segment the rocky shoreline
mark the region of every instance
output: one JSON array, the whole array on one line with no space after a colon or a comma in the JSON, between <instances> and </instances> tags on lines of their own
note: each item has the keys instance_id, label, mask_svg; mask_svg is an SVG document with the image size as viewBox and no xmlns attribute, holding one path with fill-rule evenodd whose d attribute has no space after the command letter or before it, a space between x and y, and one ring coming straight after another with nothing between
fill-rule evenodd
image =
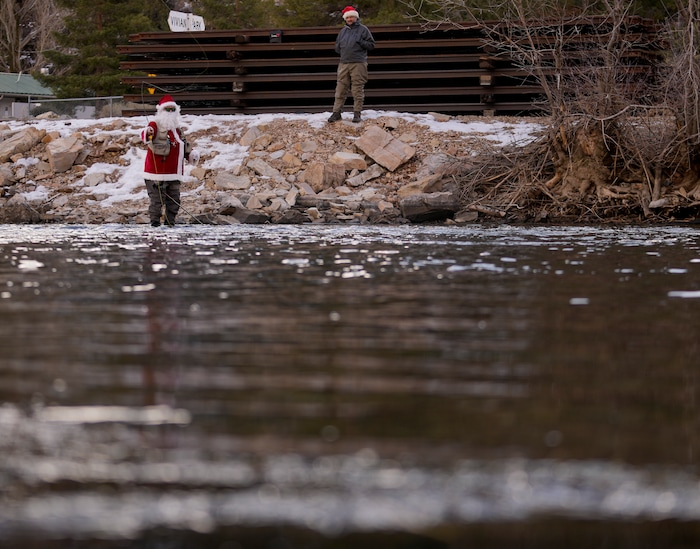
<instances>
[{"instance_id":1,"label":"rocky shoreline","mask_svg":"<svg viewBox=\"0 0 700 549\"><path fill-rule=\"evenodd\" d=\"M201 153L199 165L186 167L187 180L182 184L182 206L178 223L367 223L474 222L481 216L493 219L493 214L465 208L460 202L459 186L451 175L455 166L468 162L471 154L494 148L493 137L480 132L466 133L449 129L436 131L425 120L440 122L485 120L477 117L452 117L435 114L414 119L380 114L355 125L346 120L333 124L310 124L307 119L282 116L265 120L240 116L215 118L215 122L204 129L196 117L182 117L188 138ZM114 223L132 224L147 223L147 200L140 173L144 148L138 135L145 122L141 117L105 119L87 125L68 120L19 125L0 124L0 223L69 223L87 224ZM498 119L499 131L525 123L537 126L536 122L517 119ZM236 150L240 159L232 162L222 151Z\"/></svg>"}]
</instances>

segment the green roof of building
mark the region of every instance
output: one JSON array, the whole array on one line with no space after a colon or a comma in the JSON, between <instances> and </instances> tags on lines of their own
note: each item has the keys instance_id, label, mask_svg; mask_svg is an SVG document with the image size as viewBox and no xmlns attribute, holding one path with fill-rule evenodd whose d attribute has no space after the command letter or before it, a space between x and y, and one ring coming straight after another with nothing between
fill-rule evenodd
<instances>
[{"instance_id":1,"label":"green roof of building","mask_svg":"<svg viewBox=\"0 0 700 549\"><path fill-rule=\"evenodd\" d=\"M43 86L35 79L31 75L19 73L0 73L0 95L22 96L45 97L54 97L52 90Z\"/></svg>"}]
</instances>

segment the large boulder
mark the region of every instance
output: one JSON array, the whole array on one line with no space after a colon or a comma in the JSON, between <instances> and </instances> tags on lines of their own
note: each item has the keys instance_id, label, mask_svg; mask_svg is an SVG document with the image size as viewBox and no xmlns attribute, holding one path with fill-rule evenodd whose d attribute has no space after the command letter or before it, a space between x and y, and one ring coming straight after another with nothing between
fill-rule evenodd
<instances>
[{"instance_id":1,"label":"large boulder","mask_svg":"<svg viewBox=\"0 0 700 549\"><path fill-rule=\"evenodd\" d=\"M234 175L227 172L219 172L214 178L215 188L221 190L247 190L251 185L251 178L246 175Z\"/></svg>"},{"instance_id":2,"label":"large boulder","mask_svg":"<svg viewBox=\"0 0 700 549\"><path fill-rule=\"evenodd\" d=\"M415 154L415 149L409 145L395 138L378 126L370 126L366 132L356 141L356 146L376 162L388 170L393 172L400 166L410 160Z\"/></svg>"},{"instance_id":3,"label":"large boulder","mask_svg":"<svg viewBox=\"0 0 700 549\"><path fill-rule=\"evenodd\" d=\"M278 170L260 158L256 157L247 162L247 167L262 177L269 178L275 181L284 181L284 178Z\"/></svg>"},{"instance_id":4,"label":"large boulder","mask_svg":"<svg viewBox=\"0 0 700 549\"><path fill-rule=\"evenodd\" d=\"M400 200L414 194L419 194L432 193L442 191L442 175L431 175L408 183L398 189L397 196Z\"/></svg>"},{"instance_id":5,"label":"large boulder","mask_svg":"<svg viewBox=\"0 0 700 549\"><path fill-rule=\"evenodd\" d=\"M437 192L435 193L422 193L410 195L400 201L400 206L403 217L413 222L439 221L452 217L459 209L459 201L456 195L450 192Z\"/></svg>"},{"instance_id":6,"label":"large boulder","mask_svg":"<svg viewBox=\"0 0 700 549\"><path fill-rule=\"evenodd\" d=\"M68 137L55 140L50 142L46 148L48 155L50 166L54 173L61 173L69 170L75 161L85 148L82 138L79 134L75 134Z\"/></svg>"},{"instance_id":7,"label":"large boulder","mask_svg":"<svg viewBox=\"0 0 700 549\"><path fill-rule=\"evenodd\" d=\"M361 170L367 170L367 163L361 155L355 153L341 152L336 152L330 157L328 161L333 164L341 165L346 171L350 171L354 169Z\"/></svg>"},{"instance_id":8,"label":"large boulder","mask_svg":"<svg viewBox=\"0 0 700 549\"><path fill-rule=\"evenodd\" d=\"M341 165L329 163L311 163L304 172L304 182L311 186L314 192L318 193L328 188L344 184L346 173L344 167Z\"/></svg>"},{"instance_id":9,"label":"large boulder","mask_svg":"<svg viewBox=\"0 0 700 549\"><path fill-rule=\"evenodd\" d=\"M236 222L244 224L260 224L267 223L270 217L263 212L258 210L253 210L243 207L227 207L226 209L219 212L220 215L224 215L233 218Z\"/></svg>"},{"instance_id":10,"label":"large boulder","mask_svg":"<svg viewBox=\"0 0 700 549\"><path fill-rule=\"evenodd\" d=\"M7 162L13 155L23 153L29 150L40 142L44 137L46 132L33 127L29 127L16 133L10 137L0 142L0 163Z\"/></svg>"},{"instance_id":11,"label":"large boulder","mask_svg":"<svg viewBox=\"0 0 700 549\"><path fill-rule=\"evenodd\" d=\"M34 208L31 205L23 195L16 194L0 206L0 223L14 224L23 223L37 223L41 221L41 214Z\"/></svg>"}]
</instances>

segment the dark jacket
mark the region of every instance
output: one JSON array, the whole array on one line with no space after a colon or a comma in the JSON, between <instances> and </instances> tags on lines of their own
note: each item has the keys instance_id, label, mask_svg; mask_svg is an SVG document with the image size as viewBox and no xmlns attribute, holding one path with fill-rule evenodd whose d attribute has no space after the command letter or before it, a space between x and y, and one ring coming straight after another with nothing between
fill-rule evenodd
<instances>
[{"instance_id":1,"label":"dark jacket","mask_svg":"<svg viewBox=\"0 0 700 549\"><path fill-rule=\"evenodd\" d=\"M346 25L340 30L335 43L335 50L340 56L340 63L367 63L367 52L373 50L375 46L375 41L369 29L358 21L350 25Z\"/></svg>"}]
</instances>

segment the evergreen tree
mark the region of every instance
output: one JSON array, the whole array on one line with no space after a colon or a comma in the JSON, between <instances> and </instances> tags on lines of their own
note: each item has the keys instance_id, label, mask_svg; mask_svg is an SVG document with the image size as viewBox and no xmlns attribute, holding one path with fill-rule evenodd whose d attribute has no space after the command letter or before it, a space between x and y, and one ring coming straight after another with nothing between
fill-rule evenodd
<instances>
[{"instance_id":1,"label":"evergreen tree","mask_svg":"<svg viewBox=\"0 0 700 549\"><path fill-rule=\"evenodd\" d=\"M403 0L364 0L358 4L350 0L341 1L333 0L285 0L276 6L274 20L277 26L289 28L319 26L336 26L342 24L341 10L347 5L352 5L359 10L361 21L365 24L376 24L399 23L407 21L406 12L408 11Z\"/></svg>"},{"instance_id":2,"label":"evergreen tree","mask_svg":"<svg viewBox=\"0 0 700 549\"><path fill-rule=\"evenodd\" d=\"M264 28L272 25L272 16L274 8L274 0L199 0L194 11L204 18L207 30L219 30L253 28Z\"/></svg>"},{"instance_id":3,"label":"evergreen tree","mask_svg":"<svg viewBox=\"0 0 700 549\"><path fill-rule=\"evenodd\" d=\"M57 35L58 49L52 52L47 52L47 56L53 65L52 75L38 76L44 84L50 86L59 98L122 95L128 88L119 83L123 73L119 70L120 57L116 52L116 45L128 43L129 34L147 30L157 30L159 25L148 18L157 16L159 20L167 21L167 7L161 3L155 3L163 6L163 15L157 9L148 14L144 13L144 2L140 0L58 0L59 6L66 9L69 14L65 21L65 30Z\"/></svg>"},{"instance_id":4,"label":"evergreen tree","mask_svg":"<svg viewBox=\"0 0 700 549\"><path fill-rule=\"evenodd\" d=\"M316 26L331 26L339 24L341 11L345 5L333 0L285 0L277 5L275 19L277 26L290 28Z\"/></svg>"}]
</instances>

